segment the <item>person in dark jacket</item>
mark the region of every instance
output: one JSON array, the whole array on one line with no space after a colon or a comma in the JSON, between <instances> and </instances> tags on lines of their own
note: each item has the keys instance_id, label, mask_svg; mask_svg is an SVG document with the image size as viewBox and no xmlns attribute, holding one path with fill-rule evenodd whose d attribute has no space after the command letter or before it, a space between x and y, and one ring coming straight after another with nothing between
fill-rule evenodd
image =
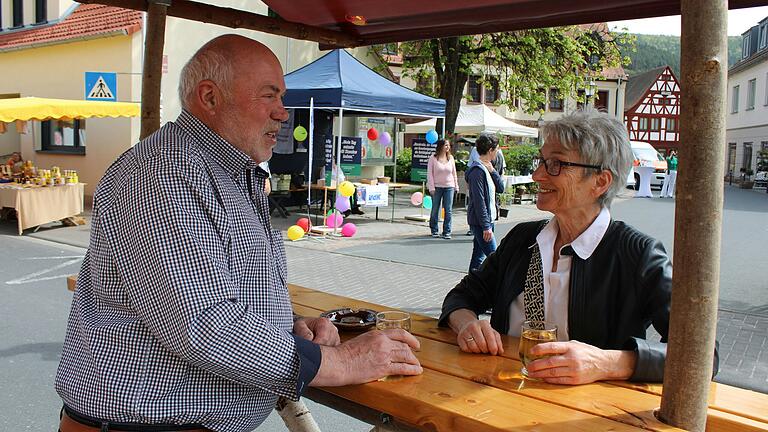
<instances>
[{"instance_id":1,"label":"person in dark jacket","mask_svg":"<svg viewBox=\"0 0 768 432\"><path fill-rule=\"evenodd\" d=\"M528 376L559 384L577 384L605 380L662 381L668 334L672 278L672 264L661 242L610 216L610 204L622 187L631 167L632 155L626 130L621 123L608 115L594 110L576 112L546 124L541 131L545 140L533 179L540 185L537 208L554 213L553 219L519 224L506 235L495 252L488 257L478 271L470 272L445 298L439 323L456 331L459 348L465 352L498 354L504 351L499 332L519 337L522 323L527 320L547 321L556 325L558 341L539 344L529 351L532 356L550 356L533 361L527 366ZM661 336L660 343L646 341L646 330L651 323ZM490 321L478 319L478 315L492 309ZM716 350L714 370L716 374L718 362Z\"/></svg>"},{"instance_id":2,"label":"person in dark jacket","mask_svg":"<svg viewBox=\"0 0 768 432\"><path fill-rule=\"evenodd\" d=\"M465 174L469 192L469 201L467 207L467 220L474 237L473 242L473 250L469 268L470 272L478 268L487 255L491 254L496 248L496 241L493 233L495 220L497 219L498 209L496 201L496 194L502 193L504 189L503 181L500 175L494 168L491 162L495 160L499 142L495 136L482 134L477 139L475 145L479 155L478 159L471 161Z\"/></svg>"}]
</instances>

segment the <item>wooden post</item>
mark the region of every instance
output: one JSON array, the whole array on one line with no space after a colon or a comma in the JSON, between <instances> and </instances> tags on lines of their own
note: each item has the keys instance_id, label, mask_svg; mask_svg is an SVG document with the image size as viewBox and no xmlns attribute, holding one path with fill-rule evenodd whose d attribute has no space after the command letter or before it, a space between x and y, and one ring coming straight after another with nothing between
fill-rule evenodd
<instances>
[{"instance_id":1,"label":"wooden post","mask_svg":"<svg viewBox=\"0 0 768 432\"><path fill-rule=\"evenodd\" d=\"M140 139L143 139L160 128L160 102L162 71L162 62L167 9L171 5L171 0L147 0L146 34L142 80L141 123Z\"/></svg>"},{"instance_id":2,"label":"wooden post","mask_svg":"<svg viewBox=\"0 0 768 432\"><path fill-rule=\"evenodd\" d=\"M676 207L672 309L660 418L671 425L693 431L704 431L714 352L718 301L723 190L722 176L724 161L726 94L728 60L727 51L727 2L723 0L682 0L681 73L682 94L680 119L681 131L680 165L676 198Z\"/></svg>"}]
</instances>

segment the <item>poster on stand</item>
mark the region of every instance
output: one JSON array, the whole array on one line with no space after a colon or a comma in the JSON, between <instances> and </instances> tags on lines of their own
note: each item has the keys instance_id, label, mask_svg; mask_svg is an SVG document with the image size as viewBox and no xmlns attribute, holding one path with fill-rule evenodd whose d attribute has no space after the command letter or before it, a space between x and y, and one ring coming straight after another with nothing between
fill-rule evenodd
<instances>
[{"instance_id":1,"label":"poster on stand","mask_svg":"<svg viewBox=\"0 0 768 432\"><path fill-rule=\"evenodd\" d=\"M423 139L412 139L412 155L411 176L411 180L418 182L426 181L427 177L427 170L429 158L434 154L436 147L436 143L432 144Z\"/></svg>"},{"instance_id":2,"label":"poster on stand","mask_svg":"<svg viewBox=\"0 0 768 432\"><path fill-rule=\"evenodd\" d=\"M395 129L395 119L391 117L358 117L356 121L358 134L361 138L362 147L361 150L361 164L367 166L389 166L394 165L394 141L385 142L381 139L383 132L386 132L392 137L396 136ZM368 130L374 128L378 133L379 138L375 140L368 139Z\"/></svg>"}]
</instances>

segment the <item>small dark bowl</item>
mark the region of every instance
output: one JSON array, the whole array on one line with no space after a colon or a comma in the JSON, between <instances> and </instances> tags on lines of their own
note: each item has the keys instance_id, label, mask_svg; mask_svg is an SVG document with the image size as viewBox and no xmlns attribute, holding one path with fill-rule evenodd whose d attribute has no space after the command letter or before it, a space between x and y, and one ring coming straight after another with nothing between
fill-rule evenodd
<instances>
[{"instance_id":1,"label":"small dark bowl","mask_svg":"<svg viewBox=\"0 0 768 432\"><path fill-rule=\"evenodd\" d=\"M324 312L319 316L327 318L341 331L365 331L375 326L376 320L376 311L368 309L338 308Z\"/></svg>"}]
</instances>

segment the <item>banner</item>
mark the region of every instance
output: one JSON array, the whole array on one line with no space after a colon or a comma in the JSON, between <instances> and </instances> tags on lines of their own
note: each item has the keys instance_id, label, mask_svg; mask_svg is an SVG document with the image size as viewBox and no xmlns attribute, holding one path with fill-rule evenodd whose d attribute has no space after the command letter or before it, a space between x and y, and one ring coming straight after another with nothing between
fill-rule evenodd
<instances>
[{"instance_id":1,"label":"banner","mask_svg":"<svg viewBox=\"0 0 768 432\"><path fill-rule=\"evenodd\" d=\"M425 139L412 139L412 153L411 176L411 181L426 181L427 177L427 170L429 158L433 155L436 149L436 143L430 145Z\"/></svg>"},{"instance_id":2,"label":"banner","mask_svg":"<svg viewBox=\"0 0 768 432\"><path fill-rule=\"evenodd\" d=\"M341 166L342 170L346 176L361 176L361 152L362 138L358 137L342 137L341 142Z\"/></svg>"}]
</instances>

